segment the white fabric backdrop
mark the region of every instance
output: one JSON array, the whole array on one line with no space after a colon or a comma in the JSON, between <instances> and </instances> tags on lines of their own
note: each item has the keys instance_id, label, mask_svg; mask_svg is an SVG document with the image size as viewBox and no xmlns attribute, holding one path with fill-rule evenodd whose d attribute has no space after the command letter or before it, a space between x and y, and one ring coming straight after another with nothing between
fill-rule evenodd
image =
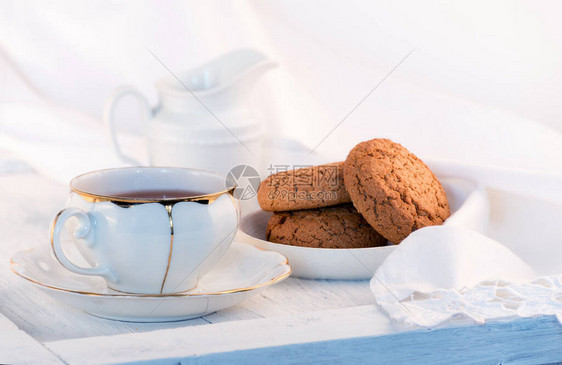
<instances>
[{"instance_id":1,"label":"white fabric backdrop","mask_svg":"<svg viewBox=\"0 0 562 365\"><path fill-rule=\"evenodd\" d=\"M261 50L282 64L259 85L254 101L272 130L301 140L310 147L316 145L373 87L408 51L417 46L411 57L342 124L318 149L333 159L341 159L357 141L377 136L386 136L401 142L423 157L442 158L515 167L562 169L562 148L559 143L562 126L562 104L557 101L562 92L562 71L558 66L562 57L562 25L557 18L562 6L557 2L506 1L502 2L448 2L430 1L388 2L260 1L214 2L117 2L101 1L86 5L69 2L4 1L0 5L0 45L7 56L41 93L55 102L90 114L99 121L104 100L113 87L125 83L136 85L156 104L156 95L152 83L167 73L146 50L151 49L173 70L185 70L227 51L241 47L252 47ZM2 76L1 101L29 100L4 62L0 70ZM124 103L119 114L125 125L134 126L137 120L136 107L129 101Z\"/></svg>"}]
</instances>

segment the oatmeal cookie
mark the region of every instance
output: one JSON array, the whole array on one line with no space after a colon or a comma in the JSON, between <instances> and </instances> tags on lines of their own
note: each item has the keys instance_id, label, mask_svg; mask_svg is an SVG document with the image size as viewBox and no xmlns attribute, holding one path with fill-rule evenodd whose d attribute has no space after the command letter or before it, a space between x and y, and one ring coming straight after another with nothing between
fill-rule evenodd
<instances>
[{"instance_id":1,"label":"oatmeal cookie","mask_svg":"<svg viewBox=\"0 0 562 365\"><path fill-rule=\"evenodd\" d=\"M393 243L398 244L412 232L422 227L441 224L450 216L450 209L445 192L440 182L427 166L418 158L402 146L387 139L374 139L359 144L350 151L344 165L344 179L346 188L355 207L376 231Z\"/></svg>"},{"instance_id":2,"label":"oatmeal cookie","mask_svg":"<svg viewBox=\"0 0 562 365\"><path fill-rule=\"evenodd\" d=\"M343 162L322 165L307 167L294 170L284 171L271 175L260 184L257 194L258 201L262 209L268 211L283 211L309 209L313 209L352 202L345 188L343 177Z\"/></svg>"},{"instance_id":3,"label":"oatmeal cookie","mask_svg":"<svg viewBox=\"0 0 562 365\"><path fill-rule=\"evenodd\" d=\"M268 241L290 245L320 248L358 248L382 246L386 244L386 239L376 232L355 209L351 203L332 207L296 211L276 212L269 220L266 233L266 237Z\"/></svg>"}]
</instances>

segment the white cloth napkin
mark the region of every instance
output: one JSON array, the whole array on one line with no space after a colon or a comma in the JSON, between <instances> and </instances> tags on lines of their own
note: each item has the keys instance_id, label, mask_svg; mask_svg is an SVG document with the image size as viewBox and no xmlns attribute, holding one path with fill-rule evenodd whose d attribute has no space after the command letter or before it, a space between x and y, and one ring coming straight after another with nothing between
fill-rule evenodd
<instances>
[{"instance_id":1,"label":"white cloth napkin","mask_svg":"<svg viewBox=\"0 0 562 365\"><path fill-rule=\"evenodd\" d=\"M470 222L423 228L413 233L392 252L375 273L371 283L371 289L379 306L395 321L407 324L434 327L448 322L453 319L481 323L491 319L543 315L555 315L562 323L562 229L559 222L562 217L562 194L555 188L562 186L562 181L558 173L536 173L528 171L495 169L431 162L430 166L441 176L463 176L492 187L488 189L490 197L490 218L489 227L480 233L463 227L470 226ZM482 209L483 205L477 205L472 209Z\"/></svg>"}]
</instances>

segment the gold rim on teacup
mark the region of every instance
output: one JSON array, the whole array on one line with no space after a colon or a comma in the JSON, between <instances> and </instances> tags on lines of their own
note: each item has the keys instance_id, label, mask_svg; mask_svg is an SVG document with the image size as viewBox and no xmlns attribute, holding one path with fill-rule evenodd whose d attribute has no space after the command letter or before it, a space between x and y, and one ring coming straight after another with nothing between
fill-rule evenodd
<instances>
[{"instance_id":1,"label":"gold rim on teacup","mask_svg":"<svg viewBox=\"0 0 562 365\"><path fill-rule=\"evenodd\" d=\"M88 175L101 172L109 172L119 170L164 170L168 169L173 170L188 170L197 171L225 179L221 174L202 169L174 167L153 167L137 166L139 167L115 168L103 169L84 173L73 178L70 182L70 189L88 202L93 203L101 202L124 203L130 205L148 203L160 203L165 205L180 202L186 202L190 201L210 204L224 194L233 195L236 185L218 192L183 197L152 199L124 197L119 197L118 195L106 194L97 194L80 189L75 186L78 180Z\"/></svg>"}]
</instances>

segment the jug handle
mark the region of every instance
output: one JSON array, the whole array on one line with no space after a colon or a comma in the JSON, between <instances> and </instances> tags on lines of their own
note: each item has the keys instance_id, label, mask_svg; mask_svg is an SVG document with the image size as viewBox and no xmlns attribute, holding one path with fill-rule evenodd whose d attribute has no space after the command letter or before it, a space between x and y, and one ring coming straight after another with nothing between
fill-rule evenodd
<instances>
[{"instance_id":1,"label":"jug handle","mask_svg":"<svg viewBox=\"0 0 562 365\"><path fill-rule=\"evenodd\" d=\"M153 111L144 95L132 86L122 86L115 89L108 98L105 104L103 116L103 121L110 137L113 150L121 160L127 163L139 166L143 164L138 160L123 153L118 141L114 115L118 103L121 98L130 95L136 98L140 105L141 116L143 120L145 136L147 136L148 128L148 123L153 114ZM150 155L149 156L149 164L151 164Z\"/></svg>"}]
</instances>

